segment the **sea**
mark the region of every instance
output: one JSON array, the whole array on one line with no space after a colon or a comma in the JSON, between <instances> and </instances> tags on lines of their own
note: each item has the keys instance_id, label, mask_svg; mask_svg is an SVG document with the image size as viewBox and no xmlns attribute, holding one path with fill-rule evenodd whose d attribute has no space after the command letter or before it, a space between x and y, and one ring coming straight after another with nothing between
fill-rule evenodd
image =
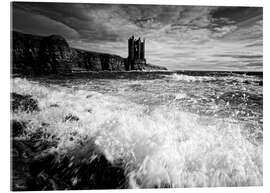
<instances>
[{"instance_id":1,"label":"sea","mask_svg":"<svg viewBox=\"0 0 270 193\"><path fill-rule=\"evenodd\" d=\"M47 76L28 79L14 78L13 83L14 89L21 93L30 94L38 99L42 111L33 118L40 122L44 121L51 125L51 131L59 135L60 141L57 151L63 151L75 145L74 139L71 143L66 138L68 127L78 132L82 136L90 136L96 145L111 163L121 160L124 166L129 188L176 187L214 187L245 186L263 186L263 72L230 72L208 71L161 71L159 72L102 72L80 73L67 75ZM79 117L79 121L75 123L63 124L63 114L68 112ZM48 108L54 104L58 104L56 108ZM79 156L88 157L87 153Z\"/></svg>"}]
</instances>

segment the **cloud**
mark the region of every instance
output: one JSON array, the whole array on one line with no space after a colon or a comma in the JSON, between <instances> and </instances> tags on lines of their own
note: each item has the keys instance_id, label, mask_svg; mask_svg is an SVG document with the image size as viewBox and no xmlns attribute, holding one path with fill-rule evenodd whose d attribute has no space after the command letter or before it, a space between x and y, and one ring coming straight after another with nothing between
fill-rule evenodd
<instances>
[{"instance_id":1,"label":"cloud","mask_svg":"<svg viewBox=\"0 0 270 193\"><path fill-rule=\"evenodd\" d=\"M60 34L66 38L77 38L79 35L76 30L73 29L60 22L51 19L41 15L38 15L30 13L20 10L14 10L13 19L13 29L15 30L22 31L26 33L28 33L42 35ZM33 23L35 24L33 27Z\"/></svg>"},{"instance_id":2,"label":"cloud","mask_svg":"<svg viewBox=\"0 0 270 193\"><path fill-rule=\"evenodd\" d=\"M71 46L94 51L105 52L127 56L127 38L132 35L146 37L146 56L149 63L165 66L172 70L181 69L222 69L241 70L250 69L251 66L247 63L246 59L254 59L253 64L262 62L262 57L253 57L262 55L262 8L244 7L221 7L199 6L183 6L139 5L107 4L53 3L17 3L12 3L13 7L14 29L26 32L46 35L52 33L57 33L66 37ZM229 65L232 63L236 65Z\"/></svg>"}]
</instances>

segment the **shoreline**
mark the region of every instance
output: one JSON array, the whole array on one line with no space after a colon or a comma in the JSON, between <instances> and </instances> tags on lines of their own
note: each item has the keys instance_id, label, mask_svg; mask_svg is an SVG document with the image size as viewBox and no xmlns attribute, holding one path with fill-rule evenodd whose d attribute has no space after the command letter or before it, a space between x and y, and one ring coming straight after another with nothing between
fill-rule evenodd
<instances>
[{"instance_id":1,"label":"shoreline","mask_svg":"<svg viewBox=\"0 0 270 193\"><path fill-rule=\"evenodd\" d=\"M11 74L11 78L21 77L24 78L55 78L57 79L62 78L66 79L67 78L90 78L90 79L94 78L103 79L101 78L108 79L116 79L114 78L123 79L136 79L136 75L146 75L148 79L149 78L152 79L161 78L162 75L170 75L175 73L180 75L195 76L213 76L224 77L236 74L241 75L254 76L263 77L263 72L259 71L208 71L186 70L176 71L162 70L159 70L155 71L93 71L81 72L65 73L53 74L49 74L35 75L37 74L29 75L17 73L18 74L14 73ZM150 77L148 75L154 75Z\"/></svg>"}]
</instances>

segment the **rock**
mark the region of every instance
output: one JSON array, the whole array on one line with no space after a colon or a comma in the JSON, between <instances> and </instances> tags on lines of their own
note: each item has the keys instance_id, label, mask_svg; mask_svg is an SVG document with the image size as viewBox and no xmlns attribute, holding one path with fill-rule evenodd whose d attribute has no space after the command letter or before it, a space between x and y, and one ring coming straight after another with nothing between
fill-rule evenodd
<instances>
[{"instance_id":1,"label":"rock","mask_svg":"<svg viewBox=\"0 0 270 193\"><path fill-rule=\"evenodd\" d=\"M88 114L89 113L92 113L94 111L91 109L87 109Z\"/></svg>"},{"instance_id":2,"label":"rock","mask_svg":"<svg viewBox=\"0 0 270 193\"><path fill-rule=\"evenodd\" d=\"M40 45L42 38L41 36L19 33L20 32L13 32L12 37L12 63L13 61L12 71L13 73L32 74L36 73L39 69L39 53Z\"/></svg>"},{"instance_id":3,"label":"rock","mask_svg":"<svg viewBox=\"0 0 270 193\"><path fill-rule=\"evenodd\" d=\"M32 99L30 95L22 95L15 93L11 93L12 107L12 111L14 112L18 110L26 111L28 112L39 111L38 104L37 100L33 99Z\"/></svg>"},{"instance_id":4,"label":"rock","mask_svg":"<svg viewBox=\"0 0 270 193\"><path fill-rule=\"evenodd\" d=\"M124 60L122 57L115 55L87 51L73 48L73 63L78 65L77 67L85 69L91 71L106 71L104 70L113 71L125 71L125 65Z\"/></svg>"},{"instance_id":5,"label":"rock","mask_svg":"<svg viewBox=\"0 0 270 193\"><path fill-rule=\"evenodd\" d=\"M13 64L12 69L13 73L30 74L43 74L62 73L71 72L71 57L72 53L68 44L64 38L58 35L54 35L46 37L34 35L19 33L14 31L12 38L12 48Z\"/></svg>"},{"instance_id":6,"label":"rock","mask_svg":"<svg viewBox=\"0 0 270 193\"><path fill-rule=\"evenodd\" d=\"M247 84L251 84L248 80L244 80L243 83Z\"/></svg>"},{"instance_id":7,"label":"rock","mask_svg":"<svg viewBox=\"0 0 270 193\"><path fill-rule=\"evenodd\" d=\"M79 117L76 116L71 114L69 114L65 116L64 120L65 122L68 121L72 122L73 121L79 121Z\"/></svg>"},{"instance_id":8,"label":"rock","mask_svg":"<svg viewBox=\"0 0 270 193\"><path fill-rule=\"evenodd\" d=\"M111 163L99 149L95 144L93 139L84 138L83 143L78 143L73 147L66 149L64 154L61 154L61 151L52 151L57 145L58 141L48 141L46 135L46 130L42 128L38 128L35 132L29 133L27 138L18 139L14 138L12 141L12 185L11 189L14 191L27 191L50 190L66 190L101 189L127 188L127 181L128 179L125 173L123 165L121 161ZM78 135L77 131L70 134L73 135ZM48 124L42 124L46 126Z\"/></svg>"},{"instance_id":9,"label":"rock","mask_svg":"<svg viewBox=\"0 0 270 193\"><path fill-rule=\"evenodd\" d=\"M48 107L55 107L56 108L60 106L57 104L52 104Z\"/></svg>"},{"instance_id":10,"label":"rock","mask_svg":"<svg viewBox=\"0 0 270 193\"><path fill-rule=\"evenodd\" d=\"M16 191L43 190L37 187L38 182L42 181L41 179L41 175L36 174L36 170L41 170L45 163L50 166L50 159L40 159L43 164L40 165L36 164L36 160L39 160L39 157L48 156L55 157L50 153L48 153L48 149L56 147L58 141L48 141L43 137L46 133L40 134L41 130L39 128L39 131L32 133L26 138L19 139L13 138L12 141L12 185L11 190ZM46 184L47 187L51 182Z\"/></svg>"},{"instance_id":11,"label":"rock","mask_svg":"<svg viewBox=\"0 0 270 193\"><path fill-rule=\"evenodd\" d=\"M12 136L15 137L19 136L23 134L26 127L26 123L21 121L13 120L12 119L11 124Z\"/></svg>"},{"instance_id":12,"label":"rock","mask_svg":"<svg viewBox=\"0 0 270 193\"><path fill-rule=\"evenodd\" d=\"M68 44L64 38L58 35L50 35L52 36L45 37L41 40L39 52L39 59L41 67L43 73L66 73L71 72L71 66L72 58L71 60L72 53L70 48Z\"/></svg>"},{"instance_id":13,"label":"rock","mask_svg":"<svg viewBox=\"0 0 270 193\"><path fill-rule=\"evenodd\" d=\"M13 153L12 154L12 187L11 187L13 191L24 191L29 190L32 185L31 184L32 177L30 169L31 161L34 157L35 153L34 149L35 149L32 142L25 140L17 140L13 139L12 146Z\"/></svg>"},{"instance_id":14,"label":"rock","mask_svg":"<svg viewBox=\"0 0 270 193\"><path fill-rule=\"evenodd\" d=\"M106 158L98 149L92 140L85 142L83 146L79 144L73 149L67 149L66 154L61 154L57 151L36 151L35 146L32 146L33 143L15 141L14 147L20 151L31 151L31 156L28 156L25 160L18 156L12 161L18 165L13 165L13 171L15 175L13 182L13 190L25 190L29 191L38 190L66 190L103 189L127 188L127 177L125 174L123 166L120 162L112 164ZM27 152L20 152L21 155ZM19 165L22 168L18 168Z\"/></svg>"}]
</instances>

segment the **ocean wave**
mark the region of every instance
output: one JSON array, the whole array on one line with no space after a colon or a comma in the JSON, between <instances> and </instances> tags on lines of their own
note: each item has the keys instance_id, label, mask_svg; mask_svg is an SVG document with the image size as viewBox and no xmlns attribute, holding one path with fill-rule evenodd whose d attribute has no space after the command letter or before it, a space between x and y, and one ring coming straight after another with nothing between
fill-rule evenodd
<instances>
[{"instance_id":1,"label":"ocean wave","mask_svg":"<svg viewBox=\"0 0 270 193\"><path fill-rule=\"evenodd\" d=\"M170 75L163 75L164 77L177 81L193 82L197 81L201 82L204 81L208 81L215 80L215 78L214 77L204 76L192 76L181 74L174 73Z\"/></svg>"},{"instance_id":2,"label":"ocean wave","mask_svg":"<svg viewBox=\"0 0 270 193\"><path fill-rule=\"evenodd\" d=\"M133 103L121 97L97 92L49 85L45 87L36 82L32 82L25 79L15 78L13 82L13 91L20 94L29 94L38 100L41 111L33 113L20 112L13 115L13 119L28 121L28 134L39 128L41 124L47 123L46 131L54 135L58 140L57 146L51 149L59 154L71 153L75 160L89 157L86 150L87 145L80 152L79 142L87 136L111 164L123 162L123 168L128 179L127 187L132 188L177 187L207 187L230 186L245 186L262 185L263 181L262 154L262 145L255 145L249 142L241 133L245 126L235 121L196 115L192 113L182 111L172 106L164 105L155 106L149 111L148 106ZM172 76L178 80L197 81L199 77L192 77L176 74ZM77 117L79 121L63 121L64 117L70 113ZM178 98L185 97L179 94ZM52 104L57 107L51 108Z\"/></svg>"},{"instance_id":3,"label":"ocean wave","mask_svg":"<svg viewBox=\"0 0 270 193\"><path fill-rule=\"evenodd\" d=\"M235 74L228 76L193 76L182 74L174 73L170 75L164 75L162 76L171 80L177 81L194 82L214 81L233 82L237 82L241 83L258 85L262 85L262 79L258 77L245 75L235 75Z\"/></svg>"}]
</instances>

